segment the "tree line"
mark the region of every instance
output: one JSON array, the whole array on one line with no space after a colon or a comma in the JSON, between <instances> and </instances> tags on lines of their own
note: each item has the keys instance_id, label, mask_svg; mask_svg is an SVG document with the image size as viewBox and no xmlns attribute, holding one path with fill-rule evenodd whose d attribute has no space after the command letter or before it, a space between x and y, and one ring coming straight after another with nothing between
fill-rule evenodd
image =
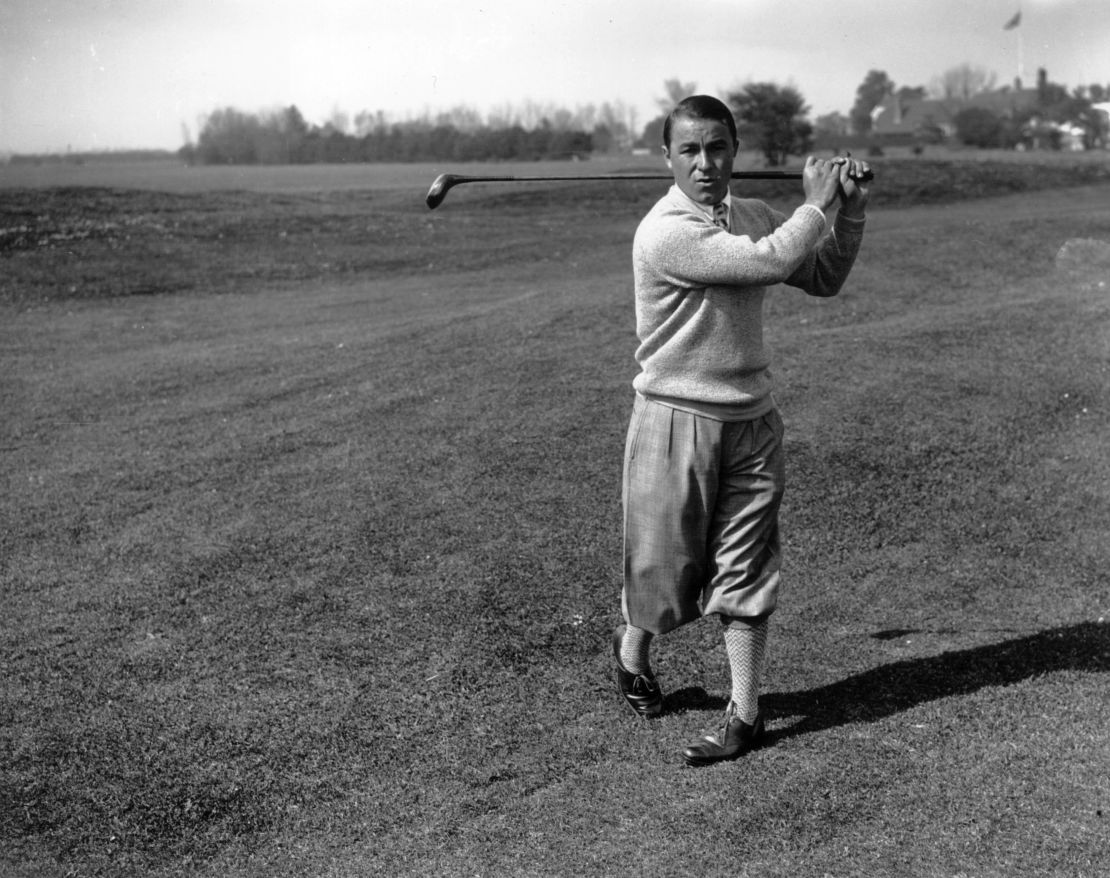
<instances>
[{"instance_id":1,"label":"tree line","mask_svg":"<svg viewBox=\"0 0 1110 878\"><path fill-rule=\"evenodd\" d=\"M636 113L619 103L582 107L574 112L527 103L517 111L502 110L483 121L475 111L464 108L402 121L391 121L382 113L360 113L352 123L340 113L321 126L309 124L296 106L254 115L229 107L207 115L195 143L187 143L180 152L187 161L205 164L295 164L314 163L536 160L585 158L594 153L631 150Z\"/></svg>"},{"instance_id":2,"label":"tree line","mask_svg":"<svg viewBox=\"0 0 1110 878\"><path fill-rule=\"evenodd\" d=\"M188 142L180 152L187 162L209 164L287 164L363 162L464 162L585 158L596 153L627 153L635 147L659 150L666 113L682 98L696 92L696 83L671 79L664 82L664 95L657 101L660 113L638 129L635 112L621 102L582 106L574 110L528 103L517 109L504 108L484 118L465 106L432 116L393 122L383 113L361 113L352 120L338 112L322 126L309 124L295 106L256 115L225 107L206 116L196 142ZM830 113L809 122L810 110L798 88L767 82L748 83L724 96L735 115L742 143L759 151L771 167L784 164L790 156L811 152L816 143L842 142L850 138L865 146L872 132L874 112L890 95L904 101L932 98L958 105L995 89L995 75L966 64L939 75L929 86L897 87L884 71L870 70L858 88L850 114ZM967 146L1013 147L1042 132L1046 146L1054 146L1052 133L1063 123L1084 126L1086 146L1106 145L1107 117L1095 111L1093 105L1110 99L1110 86L1092 85L1069 89L1049 81L1041 70L1035 103L1005 114L972 103L955 113L956 137ZM914 133L920 143L939 142L946 134L939 128Z\"/></svg>"},{"instance_id":3,"label":"tree line","mask_svg":"<svg viewBox=\"0 0 1110 878\"><path fill-rule=\"evenodd\" d=\"M230 107L217 110L206 117L195 143L189 142L180 151L187 162L205 164L293 164L365 162L519 161L586 158L597 153L626 153L637 147L658 151L665 117L673 105L696 89L695 83L665 81L666 96L658 101L661 112L637 133L635 113L621 103L585 106L572 111L526 104L520 112L502 111L483 121L475 111L461 108L431 117L393 123L382 113L361 113L352 122L339 113L322 126L309 124L296 106L254 115ZM790 154L810 148L813 128L807 120L808 106L794 87L781 87L773 83L753 83L726 98L737 117L743 141L757 145L771 165L784 164Z\"/></svg>"}]
</instances>

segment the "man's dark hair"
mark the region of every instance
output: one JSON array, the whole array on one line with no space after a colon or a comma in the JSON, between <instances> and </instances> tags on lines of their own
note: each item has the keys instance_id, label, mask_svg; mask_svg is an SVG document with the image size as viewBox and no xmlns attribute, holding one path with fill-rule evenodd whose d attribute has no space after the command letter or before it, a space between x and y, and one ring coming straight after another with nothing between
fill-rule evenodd
<instances>
[{"instance_id":1,"label":"man's dark hair","mask_svg":"<svg viewBox=\"0 0 1110 878\"><path fill-rule=\"evenodd\" d=\"M681 100L668 115L665 120L663 128L663 145L669 148L673 120L680 117L694 119L717 121L726 125L732 137L734 146L738 144L738 137L735 119L727 106L717 98L705 95L694 95Z\"/></svg>"}]
</instances>

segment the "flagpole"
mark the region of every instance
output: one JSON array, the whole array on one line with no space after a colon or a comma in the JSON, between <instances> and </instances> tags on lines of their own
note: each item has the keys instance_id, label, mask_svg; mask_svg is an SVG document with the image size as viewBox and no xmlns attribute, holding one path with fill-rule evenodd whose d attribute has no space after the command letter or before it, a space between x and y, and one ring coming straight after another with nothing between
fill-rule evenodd
<instances>
[{"instance_id":1,"label":"flagpole","mask_svg":"<svg viewBox=\"0 0 1110 878\"><path fill-rule=\"evenodd\" d=\"M1004 30L1017 30L1017 45L1018 49L1017 66L1017 81L1023 89L1025 85L1024 54L1024 43L1022 23L1023 23L1023 11L1019 1L1017 13L1004 25Z\"/></svg>"},{"instance_id":2,"label":"flagpole","mask_svg":"<svg viewBox=\"0 0 1110 878\"><path fill-rule=\"evenodd\" d=\"M1025 78L1023 40L1023 27L1024 17L1022 13L1021 4L1018 4L1019 25L1016 29L1018 32L1018 78L1022 88L1026 88Z\"/></svg>"}]
</instances>

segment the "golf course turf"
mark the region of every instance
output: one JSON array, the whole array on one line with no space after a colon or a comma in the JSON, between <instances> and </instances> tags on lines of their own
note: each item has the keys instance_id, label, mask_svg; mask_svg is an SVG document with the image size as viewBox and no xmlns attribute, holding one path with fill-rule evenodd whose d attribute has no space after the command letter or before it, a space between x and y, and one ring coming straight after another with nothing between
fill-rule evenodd
<instances>
[{"instance_id":1,"label":"golf course turf","mask_svg":"<svg viewBox=\"0 0 1110 878\"><path fill-rule=\"evenodd\" d=\"M6 169L0 201L0 587L0 826L4 875L308 876L407 875L1095 876L1104 873L1110 825L1110 576L1110 189L1104 164L880 160L861 258L841 295L826 302L781 287L768 298L766 321L787 439L784 598L773 620L763 698L771 744L738 762L697 771L682 766L680 747L714 724L729 692L719 625L709 619L657 640L653 658L667 697L662 719L641 723L621 704L612 681L608 635L619 620L621 455L635 372L630 247L636 223L662 191L658 182L466 186L432 213L422 199L438 168L406 169L413 186L363 170L276 169L209 185L223 170L173 171L173 184L24 186ZM799 184L752 184L746 191L789 210Z\"/></svg>"}]
</instances>

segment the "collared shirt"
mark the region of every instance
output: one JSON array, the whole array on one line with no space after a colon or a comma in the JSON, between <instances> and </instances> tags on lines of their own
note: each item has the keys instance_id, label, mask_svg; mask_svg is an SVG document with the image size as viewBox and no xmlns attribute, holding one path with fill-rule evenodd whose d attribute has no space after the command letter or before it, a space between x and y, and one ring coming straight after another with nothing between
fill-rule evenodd
<instances>
[{"instance_id":1,"label":"collared shirt","mask_svg":"<svg viewBox=\"0 0 1110 878\"><path fill-rule=\"evenodd\" d=\"M678 193L696 210L707 217L710 222L714 224L714 205L706 205L699 202L695 201L679 188ZM723 202L728 207L731 213L731 192L727 192Z\"/></svg>"},{"instance_id":2,"label":"collared shirt","mask_svg":"<svg viewBox=\"0 0 1110 878\"><path fill-rule=\"evenodd\" d=\"M709 221L715 225L714 216L714 205L705 205L692 199L675 184L674 188L678 196L685 200L691 207L706 217ZM821 217L822 224L826 221L825 215L817 206L809 204L803 204L800 208L805 208L814 212ZM721 203L724 203L729 210L730 217L732 204L731 191L729 191Z\"/></svg>"}]
</instances>

